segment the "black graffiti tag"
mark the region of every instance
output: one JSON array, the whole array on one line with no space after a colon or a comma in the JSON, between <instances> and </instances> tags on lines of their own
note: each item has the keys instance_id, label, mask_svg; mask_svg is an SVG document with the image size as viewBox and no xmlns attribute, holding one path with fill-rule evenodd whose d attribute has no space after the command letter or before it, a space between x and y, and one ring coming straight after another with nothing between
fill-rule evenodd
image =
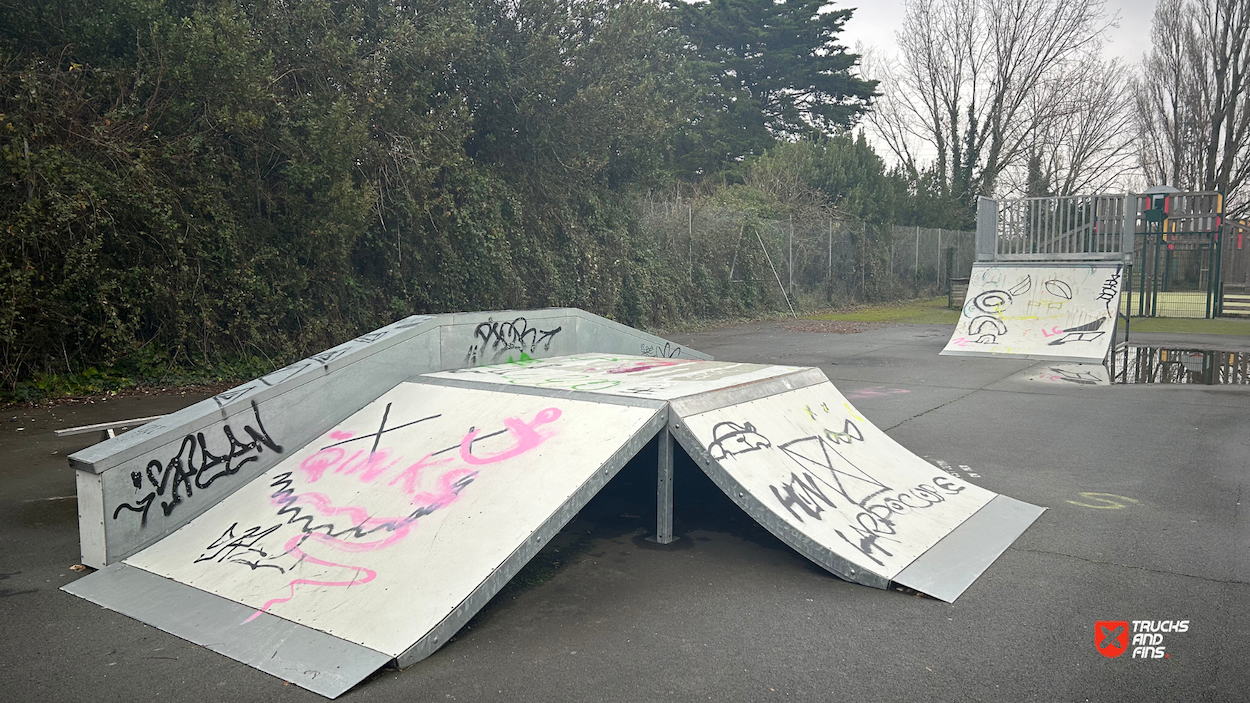
<instances>
[{"instance_id":1,"label":"black graffiti tag","mask_svg":"<svg viewBox=\"0 0 1250 703\"><path fill-rule=\"evenodd\" d=\"M158 499L163 514L168 517L185 498L191 498L195 489L206 489L220 478L236 474L246 464L256 461L265 448L281 455L283 448L272 439L264 427L257 404L254 400L251 404L256 426L243 425L243 433L251 440L245 442L238 439L231 425L222 425L222 432L228 443L225 453L218 455L209 449L208 441L203 432L188 434L184 437L177 453L164 464L158 460L150 460L144 472L131 471L131 479L136 489L143 488L145 475L150 490L146 496L134 502L117 505L112 515L115 521L123 510L140 513L141 526L146 526L149 510Z\"/></svg>"},{"instance_id":2,"label":"black graffiti tag","mask_svg":"<svg viewBox=\"0 0 1250 703\"><path fill-rule=\"evenodd\" d=\"M1108 308L1119 292L1121 272L1118 268L1107 280L1103 285L1101 290L1096 299L1105 302Z\"/></svg>"},{"instance_id":3,"label":"black graffiti tag","mask_svg":"<svg viewBox=\"0 0 1250 703\"><path fill-rule=\"evenodd\" d=\"M885 565L876 555L893 556L884 543L895 542L897 517L944 502L946 498L965 490L942 475L902 492L890 487L862 470L838 451L835 444L863 440L856 427L848 422L847 431L826 436L811 436L784 443L778 447L801 467L801 472L793 472L788 482L770 486L773 497L800 523L807 519L823 520L823 512L835 510L848 516L854 514L849 527L851 534L835 529L835 534L877 564Z\"/></svg>"},{"instance_id":4,"label":"black graffiti tag","mask_svg":"<svg viewBox=\"0 0 1250 703\"><path fill-rule=\"evenodd\" d=\"M270 556L258 543L265 537L280 529L280 524L264 528L258 526L247 529L240 535L234 535L238 525L236 521L216 540L208 546L207 550L193 562L213 561L220 563L227 561L248 566L253 570L261 568L273 568L284 573L285 569L275 564L263 564L259 561Z\"/></svg>"},{"instance_id":5,"label":"black graffiti tag","mask_svg":"<svg viewBox=\"0 0 1250 703\"><path fill-rule=\"evenodd\" d=\"M1061 337L1050 342L1049 345L1060 345L1075 342L1086 342L1096 340L1104 335L1105 331L1098 330L1108 318L1104 317L1092 322L1062 330L1065 334Z\"/></svg>"},{"instance_id":6,"label":"black graffiti tag","mask_svg":"<svg viewBox=\"0 0 1250 703\"><path fill-rule=\"evenodd\" d=\"M525 354L533 353L541 343L544 351L549 350L552 339L563 329L559 327L549 330L541 330L530 326L525 317L519 317L512 321L497 322L490 318L486 321L478 324L473 333L474 341L470 346L465 359L474 364L485 358L488 348L494 361L506 352L515 351Z\"/></svg>"},{"instance_id":7,"label":"black graffiti tag","mask_svg":"<svg viewBox=\"0 0 1250 703\"><path fill-rule=\"evenodd\" d=\"M682 347L673 345L669 342L665 342L662 346L643 342L640 346L640 354L644 356L663 358L674 358L681 357Z\"/></svg>"},{"instance_id":8,"label":"black graffiti tag","mask_svg":"<svg viewBox=\"0 0 1250 703\"><path fill-rule=\"evenodd\" d=\"M770 441L758 432L752 423L748 422L741 424L726 421L716 424L712 429L713 441L706 447L713 458L719 460L773 446Z\"/></svg>"}]
</instances>

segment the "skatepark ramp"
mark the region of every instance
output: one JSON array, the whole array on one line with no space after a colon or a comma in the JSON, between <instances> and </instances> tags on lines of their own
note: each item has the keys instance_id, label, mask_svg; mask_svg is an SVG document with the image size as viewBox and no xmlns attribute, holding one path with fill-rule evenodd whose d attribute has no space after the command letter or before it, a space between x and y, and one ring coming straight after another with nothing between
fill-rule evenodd
<instances>
[{"instance_id":1,"label":"skatepark ramp","mask_svg":"<svg viewBox=\"0 0 1250 703\"><path fill-rule=\"evenodd\" d=\"M957 327L941 355L1008 357L1098 364L1104 360L1114 339L1122 284L1122 266L1118 263L980 263L974 264Z\"/></svg>"},{"instance_id":2,"label":"skatepark ramp","mask_svg":"<svg viewBox=\"0 0 1250 703\"><path fill-rule=\"evenodd\" d=\"M116 562L161 539L318 436L325 429L348 417L409 377L425 372L594 351L665 358L706 359L707 355L575 308L412 316L366 334L69 456L76 473L82 563L97 568Z\"/></svg>"},{"instance_id":3,"label":"skatepark ramp","mask_svg":"<svg viewBox=\"0 0 1250 703\"><path fill-rule=\"evenodd\" d=\"M786 543L839 577L878 588L898 583L953 602L1043 510L948 476L898 444L864 418L817 369L604 353L585 353L415 374L353 409L327 416L302 444L275 438L259 420L227 433L235 444L277 457L248 480L154 542L65 587L68 591L329 697L337 696L388 662L409 666L440 648L652 438L658 436L657 540L672 541L672 459L674 438L730 498ZM138 518L147 506L144 480L137 480L121 515Z\"/></svg>"}]
</instances>

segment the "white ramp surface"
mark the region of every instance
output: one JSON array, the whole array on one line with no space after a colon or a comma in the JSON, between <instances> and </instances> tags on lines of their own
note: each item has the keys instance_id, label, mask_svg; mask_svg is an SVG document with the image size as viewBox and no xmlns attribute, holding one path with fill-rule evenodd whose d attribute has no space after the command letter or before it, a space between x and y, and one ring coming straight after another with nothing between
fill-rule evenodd
<instances>
[{"instance_id":1,"label":"white ramp surface","mask_svg":"<svg viewBox=\"0 0 1250 703\"><path fill-rule=\"evenodd\" d=\"M125 560L126 564L249 606L252 614L235 624L243 638L253 616L263 611L398 659L425 637L519 550L589 482L597 490L620 466L604 467L635 435L648 440L663 420L661 404L643 407L405 383L387 393L159 543ZM430 652L442 642L427 642Z\"/></svg>"},{"instance_id":2,"label":"white ramp surface","mask_svg":"<svg viewBox=\"0 0 1250 703\"><path fill-rule=\"evenodd\" d=\"M780 539L828 570L848 580L881 588L894 581L952 602L1042 513L1040 508L1007 498L949 475L915 455L862 417L818 369L722 362L661 360L604 355L582 355L430 374L422 378L481 387L504 385L663 399L670 402L674 435L701 467L728 496Z\"/></svg>"},{"instance_id":3,"label":"white ramp surface","mask_svg":"<svg viewBox=\"0 0 1250 703\"><path fill-rule=\"evenodd\" d=\"M1061 361L1099 363L1105 358L1113 341L1122 282L1121 266L1117 264L1010 265L978 263L974 265L965 301L954 333L941 355L1002 356Z\"/></svg>"},{"instance_id":4,"label":"white ramp surface","mask_svg":"<svg viewBox=\"0 0 1250 703\"><path fill-rule=\"evenodd\" d=\"M895 581L952 602L1042 511L1027 505L1019 519L994 520L961 539L959 552L966 555L957 570L945 568L949 558L928 567L920 558L964 528L972 517L1003 497L949 475L910 452L864 418L828 381L814 385L692 414L684 413L680 402L674 406L680 418L679 437L721 489L782 540L832 572L853 581L882 588Z\"/></svg>"},{"instance_id":5,"label":"white ramp surface","mask_svg":"<svg viewBox=\"0 0 1250 703\"><path fill-rule=\"evenodd\" d=\"M471 617L658 432L666 456L669 431L728 496L780 539L836 575L883 589L893 581L952 602L1036 519L1042 509L985 490L942 472L902 447L855 410L817 368L591 354L427 374L393 388L154 545L72 584L67 590L330 697L339 695L392 658L404 667L434 652ZM661 461L660 480L671 487L672 464Z\"/></svg>"},{"instance_id":6,"label":"white ramp surface","mask_svg":"<svg viewBox=\"0 0 1250 703\"><path fill-rule=\"evenodd\" d=\"M777 378L809 370L801 367L679 359L662 359L621 355L587 354L518 362L428 374L422 377L550 390L566 390L616 396L669 400Z\"/></svg>"}]
</instances>

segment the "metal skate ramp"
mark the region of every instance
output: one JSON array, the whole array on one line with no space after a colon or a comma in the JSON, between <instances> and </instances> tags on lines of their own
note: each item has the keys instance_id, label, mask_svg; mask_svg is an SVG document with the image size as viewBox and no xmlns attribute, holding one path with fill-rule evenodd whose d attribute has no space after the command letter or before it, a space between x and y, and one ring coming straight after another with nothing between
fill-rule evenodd
<instances>
[{"instance_id":1,"label":"metal skate ramp","mask_svg":"<svg viewBox=\"0 0 1250 703\"><path fill-rule=\"evenodd\" d=\"M1034 263L1024 264L978 263L973 266L967 294L956 329L941 355L1009 357L1099 364L1107 355L1114 338L1122 283L1122 267L1119 263L1057 264Z\"/></svg>"},{"instance_id":2,"label":"metal skate ramp","mask_svg":"<svg viewBox=\"0 0 1250 703\"><path fill-rule=\"evenodd\" d=\"M882 589L895 582L953 602L1042 511L965 482L923 461L868 422L817 369L588 353L414 376L329 428L157 543L64 589L332 698L347 690L388 661L406 667L439 649L653 437L659 437L657 542L672 541L672 437L732 500L790 546L838 576Z\"/></svg>"},{"instance_id":3,"label":"metal skate ramp","mask_svg":"<svg viewBox=\"0 0 1250 703\"><path fill-rule=\"evenodd\" d=\"M992 492L949 475L903 447L862 416L818 369L707 361L645 359L605 355L584 355L445 372L425 376L466 387L563 388L604 395L660 398L670 402L670 431L695 461L730 498L777 537L827 570L848 580L880 588L896 582L952 603L1041 513L1042 509Z\"/></svg>"},{"instance_id":4,"label":"metal skate ramp","mask_svg":"<svg viewBox=\"0 0 1250 703\"><path fill-rule=\"evenodd\" d=\"M427 656L448 640L662 428L667 414L663 402L624 398L574 399L401 383L151 547L65 588L69 591L332 698L337 696L390 660L404 666Z\"/></svg>"}]
</instances>

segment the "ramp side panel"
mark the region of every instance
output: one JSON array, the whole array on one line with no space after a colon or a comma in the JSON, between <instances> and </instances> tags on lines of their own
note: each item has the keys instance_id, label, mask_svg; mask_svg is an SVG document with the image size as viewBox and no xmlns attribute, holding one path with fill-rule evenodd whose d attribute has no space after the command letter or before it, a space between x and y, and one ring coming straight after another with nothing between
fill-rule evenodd
<instances>
[{"instance_id":1,"label":"ramp side panel","mask_svg":"<svg viewBox=\"0 0 1250 703\"><path fill-rule=\"evenodd\" d=\"M619 448L644 429L665 407L636 407L403 382L161 542L127 559L129 564L396 657L427 634L498 568L584 485Z\"/></svg>"},{"instance_id":2,"label":"ramp side panel","mask_svg":"<svg viewBox=\"0 0 1250 703\"><path fill-rule=\"evenodd\" d=\"M539 310L518 310L441 316L442 362L440 369L453 369L575 354L596 353L624 354L664 358L709 359L705 354L575 308L552 308Z\"/></svg>"},{"instance_id":3,"label":"ramp side panel","mask_svg":"<svg viewBox=\"0 0 1250 703\"><path fill-rule=\"evenodd\" d=\"M802 368L796 367L669 358L670 359L612 354L579 354L555 358L502 364L481 368L467 368L431 374L427 377L478 381L506 385L579 391L609 395L669 400L723 389L800 372Z\"/></svg>"},{"instance_id":4,"label":"ramp side panel","mask_svg":"<svg viewBox=\"0 0 1250 703\"><path fill-rule=\"evenodd\" d=\"M578 315L578 336L586 340L583 351L612 351L649 357L712 360L710 355L608 319L577 309L572 309L570 314Z\"/></svg>"},{"instance_id":5,"label":"ramp side panel","mask_svg":"<svg viewBox=\"0 0 1250 703\"><path fill-rule=\"evenodd\" d=\"M952 338L940 354L947 355L1021 357L1031 359L1099 363L1105 358L1113 341L1122 284L1122 266L1117 264L1014 265L979 263L973 265L967 296Z\"/></svg>"},{"instance_id":6,"label":"ramp side panel","mask_svg":"<svg viewBox=\"0 0 1250 703\"><path fill-rule=\"evenodd\" d=\"M433 316L414 315L274 371L112 438L92 445L73 454L69 460L76 469L99 473L147 453L187 434L212 427L226 416L246 412L252 400L260 403L311 382L324 381L328 374L363 359L424 335L436 327ZM411 357L418 368L437 368L437 348L427 353L416 352L410 347L404 347L402 357ZM374 394L387 390L401 379L395 378Z\"/></svg>"},{"instance_id":7,"label":"ramp side panel","mask_svg":"<svg viewBox=\"0 0 1250 703\"><path fill-rule=\"evenodd\" d=\"M845 579L882 586L996 496L992 492L954 478L911 453L859 414L830 382L680 418L688 441L698 442L694 450L706 455L742 495L729 494L741 505L748 494L769 512L761 523L789 545Z\"/></svg>"},{"instance_id":8,"label":"ramp side panel","mask_svg":"<svg viewBox=\"0 0 1250 703\"><path fill-rule=\"evenodd\" d=\"M117 563L65 586L63 590L106 608L123 614L302 687L331 698L340 695L387 663L392 657L265 613L245 626L240 624L254 612L245 606L121 563Z\"/></svg>"},{"instance_id":9,"label":"ramp side panel","mask_svg":"<svg viewBox=\"0 0 1250 703\"><path fill-rule=\"evenodd\" d=\"M104 537L107 564L124 558L170 534L307 443L394 386L405 374L406 365L433 366L437 357L436 336L432 333L418 336L354 362L346 373L324 373L318 378L263 401L232 405L232 414L219 413L214 424L171 437L167 443L135 459L101 473L104 510Z\"/></svg>"},{"instance_id":10,"label":"ramp side panel","mask_svg":"<svg viewBox=\"0 0 1250 703\"><path fill-rule=\"evenodd\" d=\"M999 494L989 503L917 559L894 578L896 582L948 602L952 603L1044 512L1043 508Z\"/></svg>"}]
</instances>

